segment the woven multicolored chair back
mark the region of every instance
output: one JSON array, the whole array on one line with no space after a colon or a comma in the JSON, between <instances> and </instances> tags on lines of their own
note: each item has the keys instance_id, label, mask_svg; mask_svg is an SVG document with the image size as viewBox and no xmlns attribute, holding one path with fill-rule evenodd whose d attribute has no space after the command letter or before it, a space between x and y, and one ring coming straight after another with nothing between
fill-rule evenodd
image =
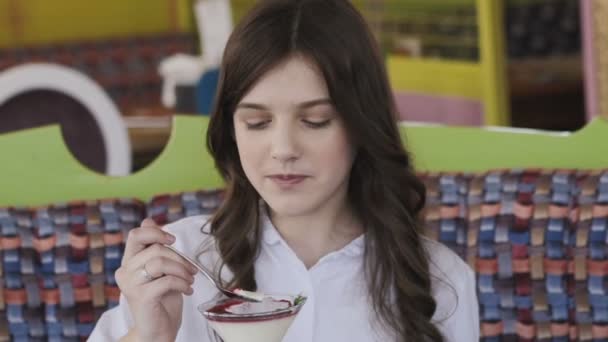
<instances>
[{"instance_id":1,"label":"woven multicolored chair back","mask_svg":"<svg viewBox=\"0 0 608 342\"><path fill-rule=\"evenodd\" d=\"M464 258L476 272L481 324L482 341L595 341L608 339L608 299L605 279L608 260L606 245L608 223L608 171L594 172L531 169L492 172L480 174L457 174L423 175L429 197L425 214L429 235L443 242Z\"/></svg>"},{"instance_id":2,"label":"woven multicolored chair back","mask_svg":"<svg viewBox=\"0 0 608 342\"><path fill-rule=\"evenodd\" d=\"M145 213L145 206L141 202L133 200L105 200L107 201L82 202L31 209L0 209L0 223L2 231L2 271L4 292L2 299L2 308L6 310L8 329L13 340L46 339L59 341L63 338L87 337L92 329L96 318L108 308L117 305L119 294L114 278L114 272L121 262L124 238L130 229L138 225ZM7 331L2 331L2 337L7 338Z\"/></svg>"},{"instance_id":3,"label":"woven multicolored chair back","mask_svg":"<svg viewBox=\"0 0 608 342\"><path fill-rule=\"evenodd\" d=\"M16 341L42 340L61 341L86 338L91 332L96 321L103 312L118 304L120 291L114 278L115 271L120 266L127 234L132 228L137 227L143 218L152 217L160 224L176 221L186 216L212 213L223 199L222 190L190 192L156 197L147 204L135 199L123 199L68 203L30 209L0 209L0 220L2 252L1 275L3 293L0 297L0 309L7 315L0 325L0 339L5 340L9 338Z\"/></svg>"}]
</instances>

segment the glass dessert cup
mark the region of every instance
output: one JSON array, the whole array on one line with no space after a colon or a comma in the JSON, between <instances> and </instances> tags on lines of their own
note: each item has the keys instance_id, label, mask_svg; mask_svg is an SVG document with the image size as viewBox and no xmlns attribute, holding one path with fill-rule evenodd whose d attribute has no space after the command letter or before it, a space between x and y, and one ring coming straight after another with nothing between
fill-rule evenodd
<instances>
[{"instance_id":1,"label":"glass dessert cup","mask_svg":"<svg viewBox=\"0 0 608 342\"><path fill-rule=\"evenodd\" d=\"M280 342L295 318L306 301L306 297L283 295L267 295L266 299L261 303L250 302L240 299L226 297L199 305L198 309L206 319L209 325L224 342Z\"/></svg>"}]
</instances>

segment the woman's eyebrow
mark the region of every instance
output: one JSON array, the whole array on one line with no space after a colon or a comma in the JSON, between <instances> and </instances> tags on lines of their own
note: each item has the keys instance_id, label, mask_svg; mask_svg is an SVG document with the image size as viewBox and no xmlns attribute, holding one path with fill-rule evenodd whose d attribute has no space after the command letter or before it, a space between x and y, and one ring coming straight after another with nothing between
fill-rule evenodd
<instances>
[{"instance_id":1,"label":"woman's eyebrow","mask_svg":"<svg viewBox=\"0 0 608 342\"><path fill-rule=\"evenodd\" d=\"M297 104L297 108L301 109L305 109L320 105L332 105L331 99L327 98L321 98L317 99L306 101ZM252 109L266 111L270 111L270 108L262 104L247 102L242 102L237 105L237 109Z\"/></svg>"},{"instance_id":2,"label":"woman's eyebrow","mask_svg":"<svg viewBox=\"0 0 608 342\"><path fill-rule=\"evenodd\" d=\"M311 108L312 107L320 105L332 105L331 99L327 98L320 98L322 99L317 99L300 103L297 107L301 109Z\"/></svg>"},{"instance_id":3,"label":"woman's eyebrow","mask_svg":"<svg viewBox=\"0 0 608 342\"><path fill-rule=\"evenodd\" d=\"M269 111L269 109L268 107L261 104L251 103L242 102L237 105L237 109L252 109L265 111Z\"/></svg>"}]
</instances>

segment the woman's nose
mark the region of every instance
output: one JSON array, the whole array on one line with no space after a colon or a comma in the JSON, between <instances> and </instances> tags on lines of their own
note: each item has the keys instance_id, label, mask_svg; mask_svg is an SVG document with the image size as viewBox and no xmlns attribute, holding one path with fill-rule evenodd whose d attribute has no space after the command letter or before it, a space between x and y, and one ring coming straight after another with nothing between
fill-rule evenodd
<instances>
[{"instance_id":1,"label":"woman's nose","mask_svg":"<svg viewBox=\"0 0 608 342\"><path fill-rule=\"evenodd\" d=\"M300 154L298 150L298 144L297 144L295 132L293 132L291 128L285 126L276 127L273 133L271 154L272 158L281 162L286 162L295 160L299 158Z\"/></svg>"}]
</instances>

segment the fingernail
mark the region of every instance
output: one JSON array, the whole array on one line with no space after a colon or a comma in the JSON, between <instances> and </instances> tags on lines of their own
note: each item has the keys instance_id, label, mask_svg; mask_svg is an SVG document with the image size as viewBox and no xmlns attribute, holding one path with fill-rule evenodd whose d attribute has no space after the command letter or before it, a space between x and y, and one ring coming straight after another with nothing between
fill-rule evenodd
<instances>
[{"instance_id":1,"label":"fingernail","mask_svg":"<svg viewBox=\"0 0 608 342\"><path fill-rule=\"evenodd\" d=\"M168 242L171 243L175 242L175 238L174 236L170 234L166 234L165 236Z\"/></svg>"},{"instance_id":2,"label":"fingernail","mask_svg":"<svg viewBox=\"0 0 608 342\"><path fill-rule=\"evenodd\" d=\"M191 273L195 274L198 273L198 269L196 267L192 266L190 267Z\"/></svg>"},{"instance_id":3,"label":"fingernail","mask_svg":"<svg viewBox=\"0 0 608 342\"><path fill-rule=\"evenodd\" d=\"M188 290L187 294L189 295L193 294L193 289L191 286Z\"/></svg>"}]
</instances>

